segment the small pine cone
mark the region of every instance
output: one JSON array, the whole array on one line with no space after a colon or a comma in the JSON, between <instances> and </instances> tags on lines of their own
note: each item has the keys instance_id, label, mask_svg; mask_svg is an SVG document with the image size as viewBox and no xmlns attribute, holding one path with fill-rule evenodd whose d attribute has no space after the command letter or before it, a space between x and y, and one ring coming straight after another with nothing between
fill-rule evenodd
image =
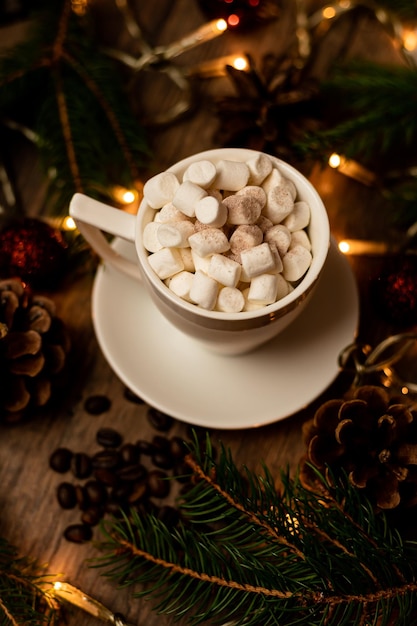
<instances>
[{"instance_id":1,"label":"small pine cone","mask_svg":"<svg viewBox=\"0 0 417 626\"><path fill-rule=\"evenodd\" d=\"M29 415L35 409L46 405L51 397L55 380L63 372L70 346L69 337L62 321L57 317L54 302L48 298L31 293L22 282L16 279L0 280L0 378L1 382L0 405L0 422L16 422Z\"/></svg>"},{"instance_id":2,"label":"small pine cone","mask_svg":"<svg viewBox=\"0 0 417 626\"><path fill-rule=\"evenodd\" d=\"M344 472L354 487L365 490L367 495L377 508L387 510L399 507L409 507L417 505L417 412L412 410L406 405L390 399L388 393L380 387L368 385L360 387L347 399L334 399L326 402L318 408L312 420L304 424L303 433L306 446L306 454L301 466L302 479L304 484L317 487L315 476L312 466L325 473L331 483L331 475L336 476Z\"/></svg>"}]
</instances>

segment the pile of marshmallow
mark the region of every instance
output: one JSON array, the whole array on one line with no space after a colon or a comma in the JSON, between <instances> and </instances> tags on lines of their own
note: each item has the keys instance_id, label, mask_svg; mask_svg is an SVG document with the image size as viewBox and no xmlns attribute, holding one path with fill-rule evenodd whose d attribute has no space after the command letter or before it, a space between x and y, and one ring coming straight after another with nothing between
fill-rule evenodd
<instances>
[{"instance_id":1,"label":"pile of marshmallow","mask_svg":"<svg viewBox=\"0 0 417 626\"><path fill-rule=\"evenodd\" d=\"M307 202L297 199L297 190L293 182L286 178L268 156L262 153L257 153L245 162L224 160L214 163L208 160L200 160L189 165L180 180L173 172L165 171L149 179L144 186L144 199L155 210L154 219L145 226L143 233L143 245L149 253L148 260L154 272L179 297L205 309L231 313L250 311L272 304L287 295L304 276L312 261L311 243L306 230L310 220L310 208Z\"/></svg>"}]
</instances>

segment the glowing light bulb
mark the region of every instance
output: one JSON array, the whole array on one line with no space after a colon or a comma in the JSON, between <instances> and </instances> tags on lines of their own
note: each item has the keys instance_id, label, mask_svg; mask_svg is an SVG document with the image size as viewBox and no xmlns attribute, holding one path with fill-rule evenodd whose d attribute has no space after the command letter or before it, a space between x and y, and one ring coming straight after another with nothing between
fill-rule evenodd
<instances>
[{"instance_id":1,"label":"glowing light bulb","mask_svg":"<svg viewBox=\"0 0 417 626\"><path fill-rule=\"evenodd\" d=\"M334 18L336 14L336 9L335 11L334 7L328 6L330 7L325 7L322 11L323 18L326 19L330 19Z\"/></svg>"},{"instance_id":2,"label":"glowing light bulb","mask_svg":"<svg viewBox=\"0 0 417 626\"><path fill-rule=\"evenodd\" d=\"M226 21L222 18L216 21L216 28L221 32L223 32L228 29L227 28L228 26Z\"/></svg>"},{"instance_id":3,"label":"glowing light bulb","mask_svg":"<svg viewBox=\"0 0 417 626\"><path fill-rule=\"evenodd\" d=\"M403 45L404 49L410 52L416 50L417 46L417 32L415 31L404 31L403 34Z\"/></svg>"},{"instance_id":4,"label":"glowing light bulb","mask_svg":"<svg viewBox=\"0 0 417 626\"><path fill-rule=\"evenodd\" d=\"M350 246L348 242L346 241L340 241L338 245L339 250L344 254L348 254L350 249Z\"/></svg>"},{"instance_id":5,"label":"glowing light bulb","mask_svg":"<svg viewBox=\"0 0 417 626\"><path fill-rule=\"evenodd\" d=\"M333 153L329 158L328 162L329 166L333 168L338 168L340 165L342 160L339 154Z\"/></svg>"},{"instance_id":6,"label":"glowing light bulb","mask_svg":"<svg viewBox=\"0 0 417 626\"><path fill-rule=\"evenodd\" d=\"M71 216L66 216L63 221L63 229L69 231L74 230L77 228L76 224L74 220Z\"/></svg>"},{"instance_id":7,"label":"glowing light bulb","mask_svg":"<svg viewBox=\"0 0 417 626\"><path fill-rule=\"evenodd\" d=\"M248 64L247 60L243 57L236 57L234 61L233 62L233 66L235 69L243 71L243 70L247 69L248 65Z\"/></svg>"},{"instance_id":8,"label":"glowing light bulb","mask_svg":"<svg viewBox=\"0 0 417 626\"><path fill-rule=\"evenodd\" d=\"M240 22L240 20L239 16L235 14L232 14L228 16L228 21L227 19L228 24L232 27L236 27Z\"/></svg>"}]
</instances>

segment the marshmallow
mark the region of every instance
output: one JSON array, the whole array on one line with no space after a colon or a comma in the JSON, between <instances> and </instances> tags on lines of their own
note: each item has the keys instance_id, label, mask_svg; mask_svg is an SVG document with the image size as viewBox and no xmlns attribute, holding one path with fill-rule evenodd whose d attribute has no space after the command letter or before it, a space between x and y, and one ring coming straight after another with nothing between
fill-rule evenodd
<instances>
[{"instance_id":1,"label":"marshmallow","mask_svg":"<svg viewBox=\"0 0 417 626\"><path fill-rule=\"evenodd\" d=\"M214 181L216 177L217 173L216 166L210 161L206 160L202 160L197 162L193 163L188 167L184 173L183 180L184 181L188 180L203 188L208 188Z\"/></svg>"},{"instance_id":2,"label":"marshmallow","mask_svg":"<svg viewBox=\"0 0 417 626\"><path fill-rule=\"evenodd\" d=\"M196 304L207 310L211 310L214 308L217 298L219 287L217 282L199 270L194 274L190 293L190 299Z\"/></svg>"},{"instance_id":3,"label":"marshmallow","mask_svg":"<svg viewBox=\"0 0 417 626\"><path fill-rule=\"evenodd\" d=\"M272 221L263 215L261 214L256 223L256 224L262 231L264 233L270 228L273 226L273 225Z\"/></svg>"},{"instance_id":4,"label":"marshmallow","mask_svg":"<svg viewBox=\"0 0 417 626\"><path fill-rule=\"evenodd\" d=\"M267 192L267 202L262 212L264 216L271 220L275 224L282 222L291 212L293 210L294 202L291 192L287 185L281 183L281 185L273 187Z\"/></svg>"},{"instance_id":5,"label":"marshmallow","mask_svg":"<svg viewBox=\"0 0 417 626\"><path fill-rule=\"evenodd\" d=\"M154 221L147 223L144 228L143 233L142 242L146 250L152 253L159 250L163 247L159 240L157 235L159 227L158 223Z\"/></svg>"},{"instance_id":6,"label":"marshmallow","mask_svg":"<svg viewBox=\"0 0 417 626\"><path fill-rule=\"evenodd\" d=\"M225 205L215 197L210 195L207 195L195 204L195 216L200 223L208 225L215 228L220 228L226 223L228 215L228 211Z\"/></svg>"},{"instance_id":7,"label":"marshmallow","mask_svg":"<svg viewBox=\"0 0 417 626\"><path fill-rule=\"evenodd\" d=\"M249 185L244 187L236 193L236 196L240 196L243 195L253 197L260 205L262 209L266 205L266 194L262 187L251 185Z\"/></svg>"},{"instance_id":8,"label":"marshmallow","mask_svg":"<svg viewBox=\"0 0 417 626\"><path fill-rule=\"evenodd\" d=\"M205 273L206 274L208 274L208 271L211 259L211 256L207 256L203 257L199 256L195 251L191 249L191 255L194 266L194 271L198 271L199 270Z\"/></svg>"},{"instance_id":9,"label":"marshmallow","mask_svg":"<svg viewBox=\"0 0 417 626\"><path fill-rule=\"evenodd\" d=\"M249 195L231 195L224 199L224 204L227 208L228 212L228 222L233 225L254 224L258 219L261 213L262 208L261 204L257 200L257 199Z\"/></svg>"},{"instance_id":10,"label":"marshmallow","mask_svg":"<svg viewBox=\"0 0 417 626\"><path fill-rule=\"evenodd\" d=\"M295 282L302 278L302 277L310 266L312 259L312 255L304 246L296 245L288 251L282 260L283 266L283 275L286 280L291 282Z\"/></svg>"},{"instance_id":11,"label":"marshmallow","mask_svg":"<svg viewBox=\"0 0 417 626\"><path fill-rule=\"evenodd\" d=\"M242 293L239 289L232 287L225 287L220 290L217 299L216 306L216 310L228 313L237 313L243 310L245 303L245 299Z\"/></svg>"},{"instance_id":12,"label":"marshmallow","mask_svg":"<svg viewBox=\"0 0 417 626\"><path fill-rule=\"evenodd\" d=\"M285 218L284 223L290 231L302 230L308 226L310 219L310 208L307 202L300 201L294 203L293 209L289 215Z\"/></svg>"},{"instance_id":13,"label":"marshmallow","mask_svg":"<svg viewBox=\"0 0 417 626\"><path fill-rule=\"evenodd\" d=\"M178 187L172 200L173 205L188 217L195 217L195 206L197 202L207 195L207 192L202 188L190 181L183 181Z\"/></svg>"},{"instance_id":14,"label":"marshmallow","mask_svg":"<svg viewBox=\"0 0 417 626\"><path fill-rule=\"evenodd\" d=\"M199 256L204 257L213 254L226 252L231 247L226 236L221 230L213 228L207 228L196 232L189 237L189 243L191 247Z\"/></svg>"},{"instance_id":15,"label":"marshmallow","mask_svg":"<svg viewBox=\"0 0 417 626\"><path fill-rule=\"evenodd\" d=\"M273 166L271 159L264 154L259 153L245 162L248 167L250 172L249 181L248 181L250 185L260 185L271 172Z\"/></svg>"},{"instance_id":16,"label":"marshmallow","mask_svg":"<svg viewBox=\"0 0 417 626\"><path fill-rule=\"evenodd\" d=\"M274 187L282 185L284 180L285 180L279 169L273 167L270 173L267 177L262 183L262 187L266 194Z\"/></svg>"},{"instance_id":17,"label":"marshmallow","mask_svg":"<svg viewBox=\"0 0 417 626\"><path fill-rule=\"evenodd\" d=\"M239 263L220 254L212 254L207 273L212 278L222 285L235 288L239 281L241 273L241 266Z\"/></svg>"},{"instance_id":18,"label":"marshmallow","mask_svg":"<svg viewBox=\"0 0 417 626\"><path fill-rule=\"evenodd\" d=\"M261 229L255 224L249 225L239 225L234 231L229 239L231 252L235 254L240 254L241 251L258 245L263 242L263 234Z\"/></svg>"},{"instance_id":19,"label":"marshmallow","mask_svg":"<svg viewBox=\"0 0 417 626\"><path fill-rule=\"evenodd\" d=\"M170 202L165 205L155 214L154 221L162 223L181 221L188 220L189 218L172 204L172 202Z\"/></svg>"},{"instance_id":20,"label":"marshmallow","mask_svg":"<svg viewBox=\"0 0 417 626\"><path fill-rule=\"evenodd\" d=\"M293 288L285 279L282 275L281 273L277 274L276 273L277 281L277 290L276 299L277 301L281 299L290 293L293 289Z\"/></svg>"},{"instance_id":21,"label":"marshmallow","mask_svg":"<svg viewBox=\"0 0 417 626\"><path fill-rule=\"evenodd\" d=\"M163 248L148 256L148 261L152 268L161 280L164 280L183 270L184 266L180 253L176 248Z\"/></svg>"},{"instance_id":22,"label":"marshmallow","mask_svg":"<svg viewBox=\"0 0 417 626\"><path fill-rule=\"evenodd\" d=\"M291 241L291 232L287 227L282 224L276 224L266 231L264 235L264 241L275 244L279 253L281 257L286 253L289 248Z\"/></svg>"},{"instance_id":23,"label":"marshmallow","mask_svg":"<svg viewBox=\"0 0 417 626\"><path fill-rule=\"evenodd\" d=\"M262 274L253 278L250 285L248 295L248 300L265 305L271 304L276 301L276 298L278 286L277 275L273 274Z\"/></svg>"},{"instance_id":24,"label":"marshmallow","mask_svg":"<svg viewBox=\"0 0 417 626\"><path fill-rule=\"evenodd\" d=\"M284 183L288 188L291 193L292 197L295 203L297 196L297 189L294 183L290 180L285 178L284 181Z\"/></svg>"},{"instance_id":25,"label":"marshmallow","mask_svg":"<svg viewBox=\"0 0 417 626\"><path fill-rule=\"evenodd\" d=\"M276 261L270 246L267 242L241 252L242 269L243 269L247 277L252 278L258 275L274 271L276 267Z\"/></svg>"},{"instance_id":26,"label":"marshmallow","mask_svg":"<svg viewBox=\"0 0 417 626\"><path fill-rule=\"evenodd\" d=\"M301 245L311 252L311 248L312 250L311 242L305 230L298 230L291 233L291 237L290 248L296 245Z\"/></svg>"},{"instance_id":27,"label":"marshmallow","mask_svg":"<svg viewBox=\"0 0 417 626\"><path fill-rule=\"evenodd\" d=\"M145 184L143 190L145 200L152 208L159 209L172 200L176 192L180 185L179 181L175 175L172 172L166 171L158 174L149 179Z\"/></svg>"},{"instance_id":28,"label":"marshmallow","mask_svg":"<svg viewBox=\"0 0 417 626\"><path fill-rule=\"evenodd\" d=\"M194 277L194 273L186 271L181 271L169 279L168 288L174 293L181 298L187 301L191 301L190 293Z\"/></svg>"},{"instance_id":29,"label":"marshmallow","mask_svg":"<svg viewBox=\"0 0 417 626\"><path fill-rule=\"evenodd\" d=\"M180 221L172 223L166 223L160 224L157 233L157 237L162 247L166 247L183 248L189 246L189 241L188 243L189 236L193 234L195 230L193 222L185 220L187 221Z\"/></svg>"},{"instance_id":30,"label":"marshmallow","mask_svg":"<svg viewBox=\"0 0 417 626\"><path fill-rule=\"evenodd\" d=\"M243 309L244 312L248 312L257 310L264 307L265 305L252 301L248 300L249 287L243 289L242 294L245 300L245 303Z\"/></svg>"},{"instance_id":31,"label":"marshmallow","mask_svg":"<svg viewBox=\"0 0 417 626\"><path fill-rule=\"evenodd\" d=\"M214 184L216 188L234 192L239 190L247 184L250 172L246 163L226 160L222 160L217 163L217 175Z\"/></svg>"},{"instance_id":32,"label":"marshmallow","mask_svg":"<svg viewBox=\"0 0 417 626\"><path fill-rule=\"evenodd\" d=\"M193 259L192 254L191 248L187 247L183 248L179 248L178 250L182 259L185 271L193 272L195 271L195 267Z\"/></svg>"}]
</instances>

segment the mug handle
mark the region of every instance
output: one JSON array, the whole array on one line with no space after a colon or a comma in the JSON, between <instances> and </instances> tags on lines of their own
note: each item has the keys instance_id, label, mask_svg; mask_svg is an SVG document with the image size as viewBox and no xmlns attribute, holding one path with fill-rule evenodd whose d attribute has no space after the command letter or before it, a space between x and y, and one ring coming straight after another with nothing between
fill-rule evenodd
<instances>
[{"instance_id":1,"label":"mug handle","mask_svg":"<svg viewBox=\"0 0 417 626\"><path fill-rule=\"evenodd\" d=\"M130 214L80 193L75 193L70 202L69 213L74 219L81 234L102 259L110 263L118 270L137 280L142 280L138 265L129 260L112 248L101 231L120 237L133 243L135 242L135 233L136 215Z\"/></svg>"}]
</instances>

